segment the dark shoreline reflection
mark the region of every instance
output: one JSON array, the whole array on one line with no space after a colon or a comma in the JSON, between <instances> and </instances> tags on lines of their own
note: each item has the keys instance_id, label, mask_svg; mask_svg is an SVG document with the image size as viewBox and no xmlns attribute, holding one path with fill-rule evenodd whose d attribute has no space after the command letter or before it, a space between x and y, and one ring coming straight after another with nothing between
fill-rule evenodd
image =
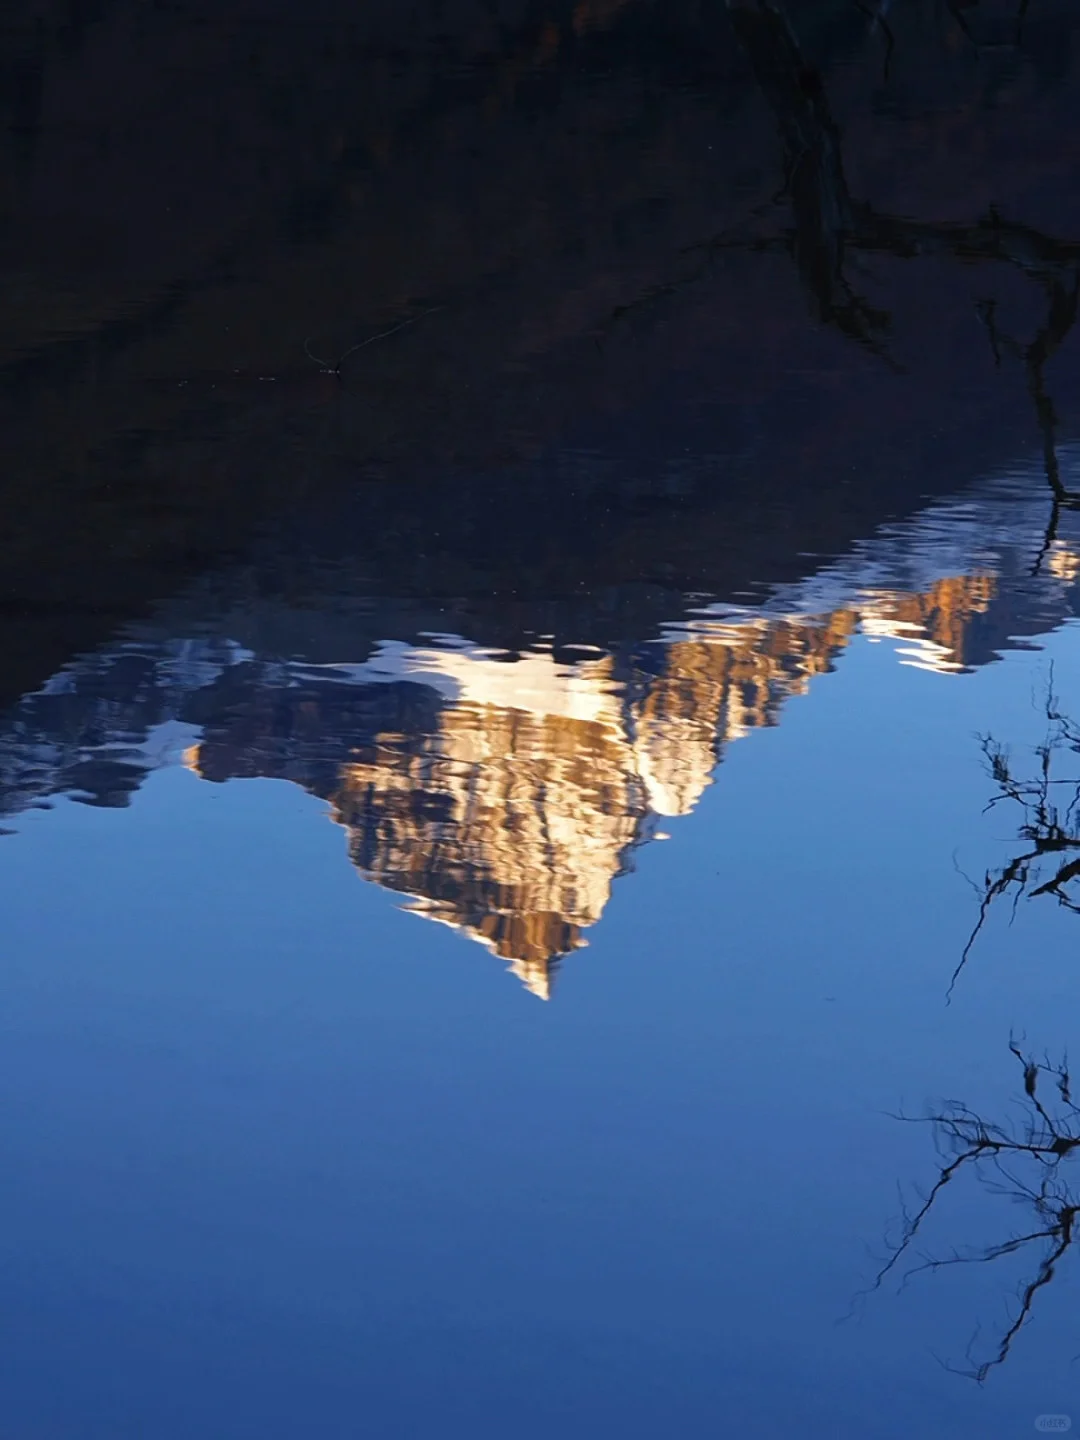
<instances>
[{"instance_id":1,"label":"dark shoreline reflection","mask_svg":"<svg viewBox=\"0 0 1080 1440\"><path fill-rule=\"evenodd\" d=\"M888 17L894 52L887 81L880 72L882 27L854 5L668 3L374 4L359 18L330 0L309 5L301 25L287 3L144 7L122 0L86 7L21 0L7 14L0 161L4 217L0 417L9 457L0 480L0 631L3 697L13 699L191 581L250 561L267 531L304 538L353 496L346 536L417 595L550 590L550 553L574 545L593 564L662 588L728 595L729 584L799 578L798 552L829 556L1048 436L1050 447L1076 433L1074 358L1060 349L1074 315L1078 186L1060 142L1074 111L1076 7L1043 0L1014 44L1011 7L980 6L978 16L912 1ZM712 544L714 576L701 576L685 551L688 512ZM308 361L305 342L331 359L360 344L339 383ZM812 77L813 103L792 81Z\"/></svg>"},{"instance_id":2,"label":"dark shoreline reflection","mask_svg":"<svg viewBox=\"0 0 1080 1440\"><path fill-rule=\"evenodd\" d=\"M551 609L519 602L517 631L494 646L460 633L469 620L484 629L479 601L442 605L374 594L310 557L304 588L284 595L269 574L238 572L228 587L196 588L146 623L65 667L10 712L0 728L0 819L63 794L92 805L127 806L155 767L181 762L206 781L282 778L325 800L346 834L349 858L361 876L405 897L408 908L452 925L492 950L537 994L547 999L559 960L581 946L608 904L613 880L633 869L635 851L697 805L729 745L756 728L778 724L787 702L832 668L857 633L895 646L898 661L946 676L968 670L1080 613L1080 541L1059 536L1038 576L1029 572L1046 510L1035 465L884 530L845 557L747 605L671 596L666 619L603 645L543 633ZM607 602L582 590L577 614Z\"/></svg>"}]
</instances>

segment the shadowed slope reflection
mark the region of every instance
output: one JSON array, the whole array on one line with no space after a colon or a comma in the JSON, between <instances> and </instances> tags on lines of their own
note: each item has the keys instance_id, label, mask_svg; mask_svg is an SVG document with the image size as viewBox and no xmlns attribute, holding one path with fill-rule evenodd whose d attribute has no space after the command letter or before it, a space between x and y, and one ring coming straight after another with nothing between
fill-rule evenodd
<instances>
[{"instance_id":1,"label":"shadowed slope reflection","mask_svg":"<svg viewBox=\"0 0 1080 1440\"><path fill-rule=\"evenodd\" d=\"M633 868L634 849L697 804L729 742L778 721L786 699L805 693L857 633L894 642L900 662L948 675L985 662L1014 637L1040 633L1076 611L1077 551L1061 536L1038 577L1028 573L1044 516L1033 479L1022 475L936 507L856 548L849 556L747 609L690 597L659 633L598 648L522 633L513 651L430 630L431 607L361 595L309 597L305 605L197 594L63 670L11 713L0 736L2 808L9 815L62 793L96 805L126 805L150 769L179 760L210 782L255 777L287 780L325 800L347 833L349 857L363 876L408 898L409 908L460 929L504 959L534 994L548 997L557 960L582 945L608 902L613 879Z\"/></svg>"}]
</instances>

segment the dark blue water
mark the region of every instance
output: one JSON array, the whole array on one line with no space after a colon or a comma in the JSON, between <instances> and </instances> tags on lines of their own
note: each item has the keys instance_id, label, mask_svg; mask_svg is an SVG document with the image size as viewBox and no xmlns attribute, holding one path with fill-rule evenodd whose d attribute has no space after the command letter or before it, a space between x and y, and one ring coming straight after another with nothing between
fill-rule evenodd
<instances>
[{"instance_id":1,"label":"dark blue water","mask_svg":"<svg viewBox=\"0 0 1080 1440\"><path fill-rule=\"evenodd\" d=\"M1080 455L1071 381L1080 253L1065 117L1076 97L1072 11L1034 5L1019 36L1008 8L881 7L881 24L844 7L625 5L418 8L350 20L326 2L302 27L288 8L23 7L7 28L5 431L0 767L2 1136L0 1433L54 1440L472 1435L1015 1437L1078 1421L1075 1304L1080 1114L1071 1092L1080 839ZM83 247L64 226L98 223Z\"/></svg>"}]
</instances>

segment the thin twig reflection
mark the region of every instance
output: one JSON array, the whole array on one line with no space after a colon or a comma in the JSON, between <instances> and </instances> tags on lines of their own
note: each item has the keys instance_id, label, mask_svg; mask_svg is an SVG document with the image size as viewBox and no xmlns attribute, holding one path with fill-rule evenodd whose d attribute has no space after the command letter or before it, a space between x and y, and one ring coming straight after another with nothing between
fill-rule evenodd
<instances>
[{"instance_id":1,"label":"thin twig reflection","mask_svg":"<svg viewBox=\"0 0 1080 1440\"><path fill-rule=\"evenodd\" d=\"M1080 1146L1080 1108L1073 1099L1071 1076L1067 1060L1036 1059L1011 1038L1009 1048L1023 1072L1023 1099L1018 1117L997 1122L986 1118L962 1102L951 1101L922 1117L898 1116L905 1122L930 1125L942 1164L935 1181L921 1197L918 1207L903 1214L899 1237L870 1288L877 1291L893 1276L901 1276L901 1288L915 1275L959 1265L986 1264L1008 1256L1032 1256L1011 1320L980 1358L978 1330L969 1345L966 1365L945 1367L982 1383L1008 1357L1020 1331L1031 1319L1038 1298L1060 1272L1060 1265L1077 1236L1080 1195L1066 1169ZM943 1204L947 1187L968 1176L992 1194L1020 1204L1031 1216L1026 1226L996 1244L957 1248L940 1255L918 1249L931 1217Z\"/></svg>"}]
</instances>

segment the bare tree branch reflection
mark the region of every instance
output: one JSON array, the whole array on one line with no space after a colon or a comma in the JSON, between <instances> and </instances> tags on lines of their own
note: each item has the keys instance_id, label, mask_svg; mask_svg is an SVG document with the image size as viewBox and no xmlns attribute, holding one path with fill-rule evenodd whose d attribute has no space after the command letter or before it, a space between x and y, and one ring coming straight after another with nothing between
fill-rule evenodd
<instances>
[{"instance_id":1,"label":"bare tree branch reflection","mask_svg":"<svg viewBox=\"0 0 1080 1440\"><path fill-rule=\"evenodd\" d=\"M1010 1256L1032 1256L1030 1268L1020 1287L1013 1317L981 1359L977 1356L978 1331L968 1347L967 1365L946 1367L982 1383L993 1369L1005 1362L1020 1331L1031 1318L1040 1292L1050 1285L1078 1233L1080 1196L1065 1168L1080 1148L1080 1107L1075 1103L1067 1060L1056 1063L1024 1053L1014 1039L1009 1048L1022 1070L1024 1095L1018 1117L999 1123L986 1119L961 1102L951 1102L923 1117L897 1117L910 1122L930 1125L942 1164L937 1177L915 1210L903 1214L899 1238L870 1288L879 1290L892 1275L901 1275L900 1288L916 1275L958 1265L985 1264ZM941 1206L946 1188L967 1176L993 1194L1024 1206L1031 1218L1028 1226L998 1243L936 1255L918 1250L929 1221Z\"/></svg>"},{"instance_id":2,"label":"bare tree branch reflection","mask_svg":"<svg viewBox=\"0 0 1080 1440\"><path fill-rule=\"evenodd\" d=\"M803 52L783 0L726 0L732 24L776 121L784 156L786 183L782 194L790 199L794 228L777 236L736 237L725 233L707 243L717 248L790 249L821 318L877 351L891 319L856 293L844 272L849 251L888 253L901 258L946 256L965 262L995 262L1016 267L1043 288L1047 295L1048 319L1025 353L1030 373L1042 379L1045 364L1075 324L1080 280L1080 243L1059 241L1029 226L1004 220L994 209L972 224L921 221L882 213L851 197L844 172L840 133L831 113L822 77Z\"/></svg>"},{"instance_id":3,"label":"bare tree branch reflection","mask_svg":"<svg viewBox=\"0 0 1080 1440\"><path fill-rule=\"evenodd\" d=\"M776 115L789 173L795 168L805 181L803 187L789 186L794 222L793 248L802 279L816 299L819 317L879 353L890 318L858 297L843 273L847 251L888 253L897 257L946 256L965 263L999 263L1018 269L1044 293L1046 310L1042 325L1028 345L1006 338L997 327L993 301L981 308L998 365L1004 341L1024 365L1042 439L1045 475L1052 495L1052 511L1032 572L1037 574L1058 532L1061 509L1080 509L1080 498L1068 491L1061 478L1056 449L1057 416L1046 382L1046 366L1075 326L1080 298L1080 244L1053 239L1030 227L1005 221L994 209L971 225L925 222L883 214L849 196L841 160L839 132L831 116L820 76L803 58L781 0L727 0L733 23L764 93ZM967 34L961 14L950 7Z\"/></svg>"},{"instance_id":4,"label":"bare tree branch reflection","mask_svg":"<svg viewBox=\"0 0 1080 1440\"><path fill-rule=\"evenodd\" d=\"M1080 727L1060 710L1051 672L1045 699L1046 737L1033 751L1034 765L1031 774L1017 773L1008 748L988 734L981 739L987 770L998 789L986 808L992 810L1004 805L1019 808L1022 818L1017 837L1025 846L998 869L985 872L978 915L948 987L951 995L995 903L1010 894L1014 913L1021 899L1052 895L1064 907L1080 914L1080 897L1073 883L1080 879L1080 777L1065 777L1056 772L1061 753L1080 754Z\"/></svg>"},{"instance_id":5,"label":"bare tree branch reflection","mask_svg":"<svg viewBox=\"0 0 1080 1440\"><path fill-rule=\"evenodd\" d=\"M869 19L871 29L877 29L881 32L885 47L883 63L883 79L887 84L890 74L892 58L895 50L895 36L886 19L888 0L880 0L875 8L871 8L860 0L852 0L857 9Z\"/></svg>"},{"instance_id":6,"label":"bare tree branch reflection","mask_svg":"<svg viewBox=\"0 0 1080 1440\"><path fill-rule=\"evenodd\" d=\"M1046 293L1048 311L1046 321L1029 344L1025 346L1002 332L997 323L995 301L985 301L979 308L980 317L986 325L995 362L1000 366L1002 351L1005 347L1023 363L1042 438L1044 468L1052 496L1052 507L1041 547L1031 572L1036 576L1057 537L1062 509L1080 509L1080 498L1069 491L1062 481L1056 446L1057 414L1046 384L1045 366L1067 337L1075 323L1080 299L1080 267L1069 275L1047 273L1039 277Z\"/></svg>"},{"instance_id":7,"label":"bare tree branch reflection","mask_svg":"<svg viewBox=\"0 0 1080 1440\"><path fill-rule=\"evenodd\" d=\"M726 0L732 25L776 122L783 150L785 181L782 194L790 199L794 228L778 239L792 254L804 286L815 303L817 316L884 358L883 339L891 324L888 312L873 307L855 289L846 275L847 250L857 239L861 226L844 174L840 132L833 119L821 75L806 59L787 11L778 0ZM730 236L715 237L714 245L730 245ZM761 248L763 237L754 237L752 248Z\"/></svg>"},{"instance_id":8,"label":"bare tree branch reflection","mask_svg":"<svg viewBox=\"0 0 1080 1440\"><path fill-rule=\"evenodd\" d=\"M900 366L886 348L892 322L890 311L871 304L849 277L851 255L883 254L899 258L943 257L962 263L1002 266L1019 271L1040 291L1046 313L1033 339L1025 344L1004 335L999 326L993 301L980 303L977 311L987 328L997 364L1006 350L1022 362L1042 439L1044 465L1052 509L1033 571L1037 574L1057 535L1062 509L1080 509L1080 496L1070 493L1062 480L1056 447L1057 415L1046 381L1046 366L1074 328L1080 303L1080 243L1057 239L1022 223L1005 220L994 208L972 223L922 221L883 213L851 195L844 170L841 133L833 117L822 76L804 52L783 0L725 0L732 26L775 120L783 154L784 182L776 200L790 203L791 225L776 232L739 226L688 248L705 256L703 262L676 281L658 286L612 313L612 321L702 278L712 258L727 250L791 254L817 319L835 328L897 370ZM948 11L969 39L973 38L958 0L947 0ZM884 6L867 11L876 26L884 23ZM1028 5L1022 2L1016 20L1018 40ZM888 64L894 44L892 32L885 30Z\"/></svg>"}]
</instances>

